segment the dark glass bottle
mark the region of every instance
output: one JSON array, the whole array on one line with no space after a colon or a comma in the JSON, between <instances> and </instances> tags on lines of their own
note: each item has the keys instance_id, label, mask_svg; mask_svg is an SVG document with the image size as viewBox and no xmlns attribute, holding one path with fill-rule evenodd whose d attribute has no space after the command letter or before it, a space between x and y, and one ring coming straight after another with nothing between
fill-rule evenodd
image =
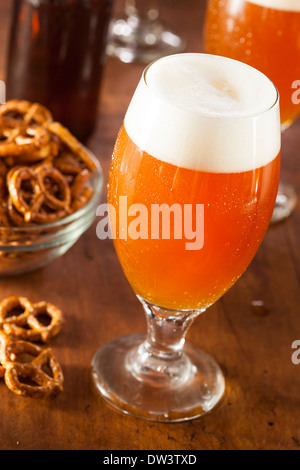
<instances>
[{"instance_id":1,"label":"dark glass bottle","mask_svg":"<svg viewBox=\"0 0 300 470\"><path fill-rule=\"evenodd\" d=\"M61 122L82 141L86 140L92 132L96 121L102 75L104 63L108 27L111 16L113 0L14 0L8 59L7 78L7 99L25 99L43 104L49 108L54 115L54 119Z\"/></svg>"}]
</instances>

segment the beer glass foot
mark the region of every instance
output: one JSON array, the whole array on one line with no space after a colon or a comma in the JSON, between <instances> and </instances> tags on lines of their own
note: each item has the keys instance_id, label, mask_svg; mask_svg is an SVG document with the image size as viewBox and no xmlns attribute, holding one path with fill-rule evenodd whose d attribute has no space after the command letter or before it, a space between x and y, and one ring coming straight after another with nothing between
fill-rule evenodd
<instances>
[{"instance_id":1,"label":"beer glass foot","mask_svg":"<svg viewBox=\"0 0 300 470\"><path fill-rule=\"evenodd\" d=\"M292 186L285 183L280 182L275 205L272 216L271 220L271 224L274 224L283 220L289 216L293 211L295 207L297 202L297 198L295 190Z\"/></svg>"},{"instance_id":2,"label":"beer glass foot","mask_svg":"<svg viewBox=\"0 0 300 470\"><path fill-rule=\"evenodd\" d=\"M150 420L171 422L184 421L196 418L212 410L222 397L225 389L225 381L221 370L216 362L205 352L188 343L185 344L183 360L187 367L183 372L183 377L177 377L175 372L170 373L165 370L165 377L163 370L159 370L159 365L156 371L150 370L144 370L142 375L137 374L135 362L138 356L143 354L143 335L136 334L118 338L107 344L95 354L92 364L92 373L96 387L106 401L115 408L124 413Z\"/></svg>"},{"instance_id":3,"label":"beer glass foot","mask_svg":"<svg viewBox=\"0 0 300 470\"><path fill-rule=\"evenodd\" d=\"M223 374L219 366L210 355L184 340L185 335L194 318L203 311L184 311L176 313L153 305L140 298L146 312L148 326L147 335L139 334L128 335L116 339L108 343L98 350L92 361L92 372L94 381L98 390L106 401L114 407L125 413L149 420L171 422L190 420L205 414L213 409L223 396L225 388L225 382Z\"/></svg>"}]
</instances>

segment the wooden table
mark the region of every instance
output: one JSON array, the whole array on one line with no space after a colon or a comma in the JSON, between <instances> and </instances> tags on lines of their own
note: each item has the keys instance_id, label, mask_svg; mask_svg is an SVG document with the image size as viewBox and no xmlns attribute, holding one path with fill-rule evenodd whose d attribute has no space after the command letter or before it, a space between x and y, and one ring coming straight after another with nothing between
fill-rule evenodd
<instances>
[{"instance_id":1,"label":"wooden table","mask_svg":"<svg viewBox=\"0 0 300 470\"><path fill-rule=\"evenodd\" d=\"M23 295L36 300L47 299L61 307L65 314L66 322L64 329L51 345L63 368L65 379L64 392L54 399L41 401L18 397L8 390L3 382L0 383L0 449L66 450L79 449L131 450L260 449L300 449L300 367L291 362L292 342L300 338L300 239L300 205L288 220L269 229L262 245L248 270L227 294L196 321L189 332L188 339L211 353L223 368L227 383L226 395L219 406L210 414L190 422L173 424L155 423L124 415L109 408L96 391L91 378L90 362L97 348L115 337L133 332L144 332L146 327L143 311L122 272L111 241L97 240L94 224L68 253L48 266L33 273L0 280L1 298L11 295ZM124 64L114 59L108 59L106 68L97 129L87 145L98 156L102 166L106 184L113 145L124 114L144 66ZM201 35L205 2L200 0L175 1L167 0L162 13L166 17L170 11L169 21L187 40L189 51L202 51ZM300 146L300 121L284 135L283 146L282 177L290 181L300 194L299 150ZM5 79L5 58L10 0L0 5L0 78ZM264 309L253 309L252 301L263 301Z\"/></svg>"}]
</instances>

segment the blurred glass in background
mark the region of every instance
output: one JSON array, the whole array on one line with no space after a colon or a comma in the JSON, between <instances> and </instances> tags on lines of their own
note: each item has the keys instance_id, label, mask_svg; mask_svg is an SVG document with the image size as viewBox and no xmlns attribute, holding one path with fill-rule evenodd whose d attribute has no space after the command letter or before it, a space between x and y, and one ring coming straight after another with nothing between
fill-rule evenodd
<instances>
[{"instance_id":1,"label":"blurred glass in background","mask_svg":"<svg viewBox=\"0 0 300 470\"><path fill-rule=\"evenodd\" d=\"M147 64L156 59L163 56L175 53L183 52L185 49L185 41L160 20L159 4L158 0L125 0L124 13L122 17L113 19L111 23L107 51L108 55L116 57L125 63L138 62Z\"/></svg>"},{"instance_id":2,"label":"blurred glass in background","mask_svg":"<svg viewBox=\"0 0 300 470\"><path fill-rule=\"evenodd\" d=\"M209 53L229 57L246 63L258 69L270 78L279 90L280 98L281 119L282 131L286 130L300 114L300 103L292 98L295 96L294 82L300 78L300 0L208 0L205 25L205 51ZM297 196L295 190L291 184L281 180L271 223L282 221L292 213L297 203Z\"/></svg>"}]
</instances>

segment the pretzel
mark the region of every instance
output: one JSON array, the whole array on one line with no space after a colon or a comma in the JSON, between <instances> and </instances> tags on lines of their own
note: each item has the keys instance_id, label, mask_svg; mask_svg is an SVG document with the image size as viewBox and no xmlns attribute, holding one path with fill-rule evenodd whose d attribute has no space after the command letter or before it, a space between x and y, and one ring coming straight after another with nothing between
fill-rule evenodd
<instances>
[{"instance_id":1,"label":"pretzel","mask_svg":"<svg viewBox=\"0 0 300 470\"><path fill-rule=\"evenodd\" d=\"M41 105L37 103L32 103L28 101L24 100L19 101L17 100L10 100L1 106L0 111L0 117L9 117L11 124L18 125L20 122L26 124L36 123L40 125L45 125L53 120L52 115L48 109Z\"/></svg>"},{"instance_id":2,"label":"pretzel","mask_svg":"<svg viewBox=\"0 0 300 470\"><path fill-rule=\"evenodd\" d=\"M78 140L70 133L68 129L58 122L52 122L48 124L47 128L55 135L75 154L84 162L88 169L92 171L96 170L96 166L94 162L91 158L89 154L84 148Z\"/></svg>"},{"instance_id":3,"label":"pretzel","mask_svg":"<svg viewBox=\"0 0 300 470\"><path fill-rule=\"evenodd\" d=\"M22 325L26 324L27 318L29 314L33 309L32 303L25 297L21 297L11 296L1 301L0 306L0 329L5 324L9 324ZM23 309L23 313L16 315L9 315L10 312L18 308Z\"/></svg>"},{"instance_id":4,"label":"pretzel","mask_svg":"<svg viewBox=\"0 0 300 470\"><path fill-rule=\"evenodd\" d=\"M36 224L42 225L51 223L61 219L70 213L68 212L70 211L63 209L52 212L49 212L46 210L41 209L40 211L33 214L31 220Z\"/></svg>"},{"instance_id":5,"label":"pretzel","mask_svg":"<svg viewBox=\"0 0 300 470\"><path fill-rule=\"evenodd\" d=\"M33 224L29 222L25 222L24 217L18 212L14 206L10 197L9 196L7 203L7 214L9 219L12 223L12 225L17 227L32 226Z\"/></svg>"},{"instance_id":6,"label":"pretzel","mask_svg":"<svg viewBox=\"0 0 300 470\"><path fill-rule=\"evenodd\" d=\"M43 187L41 180L39 176L32 168L26 167L22 167L14 170L7 178L8 184L8 188L9 192L12 202L17 210L24 215L25 222L29 222L33 219L35 214L39 211L44 201ZM30 203L26 202L22 194L21 189L22 183L25 181L30 181L32 188L32 197Z\"/></svg>"},{"instance_id":7,"label":"pretzel","mask_svg":"<svg viewBox=\"0 0 300 470\"><path fill-rule=\"evenodd\" d=\"M36 169L36 173L39 175L40 179L43 189L44 196L44 200L50 208L55 209L64 209L68 210L70 205L71 199L71 191L69 186L65 178L57 169L52 166L48 165L42 165ZM57 192L63 197L60 199L52 192L51 194L51 186L49 183L49 188L47 188L45 181L47 179L55 183ZM90 175L88 174L88 180Z\"/></svg>"},{"instance_id":8,"label":"pretzel","mask_svg":"<svg viewBox=\"0 0 300 470\"><path fill-rule=\"evenodd\" d=\"M90 177L90 174L88 170L84 169L83 168L75 177L72 184L71 189L71 195L73 199L80 197L85 189Z\"/></svg>"},{"instance_id":9,"label":"pretzel","mask_svg":"<svg viewBox=\"0 0 300 470\"><path fill-rule=\"evenodd\" d=\"M21 167L9 172L7 176L8 188L11 202L17 211L17 214L10 205L8 209L10 215L13 221L19 226L25 225L20 217L20 213L24 216L24 223L35 222L42 224L49 223L59 219L68 213L71 197L70 189L63 175L50 166L44 166L37 170L27 167ZM59 192L64 196L62 200L57 197L46 188L43 180L51 178L59 188ZM22 190L22 184L29 181L31 188L31 192ZM48 212L42 208L46 204L49 208L54 209L54 212Z\"/></svg>"},{"instance_id":10,"label":"pretzel","mask_svg":"<svg viewBox=\"0 0 300 470\"><path fill-rule=\"evenodd\" d=\"M5 351L5 347L8 341L8 338L0 332L0 378L3 378L5 373L5 367L4 365L5 361L4 357Z\"/></svg>"},{"instance_id":11,"label":"pretzel","mask_svg":"<svg viewBox=\"0 0 300 470\"><path fill-rule=\"evenodd\" d=\"M61 124L53 121L52 113L42 105L24 100L11 100L0 106L0 228L24 227L49 224L61 219L78 210L88 203L94 191L89 183L91 175L97 168L90 154L80 142ZM2 234L9 240L8 230Z\"/></svg>"},{"instance_id":12,"label":"pretzel","mask_svg":"<svg viewBox=\"0 0 300 470\"><path fill-rule=\"evenodd\" d=\"M50 135L46 128L38 126L21 126L17 128L2 128L0 135L0 157L12 156L16 155L32 153L34 154L36 160L43 158L49 154L49 146L45 152L45 146L50 142Z\"/></svg>"},{"instance_id":13,"label":"pretzel","mask_svg":"<svg viewBox=\"0 0 300 470\"><path fill-rule=\"evenodd\" d=\"M19 154L12 159L11 156L10 166L17 164L15 162L29 164L37 162L41 160L50 159L52 160L59 152L60 146L59 142L52 140L46 144L39 148L37 148L31 152L23 153Z\"/></svg>"},{"instance_id":14,"label":"pretzel","mask_svg":"<svg viewBox=\"0 0 300 470\"><path fill-rule=\"evenodd\" d=\"M62 312L54 305L44 301L33 304L33 309L28 316L27 321L27 325L33 330L39 333L41 339L44 343L49 342L50 339L58 334L62 327L64 322ZM51 320L48 326L43 325L38 319L38 315L42 314L47 315Z\"/></svg>"},{"instance_id":15,"label":"pretzel","mask_svg":"<svg viewBox=\"0 0 300 470\"><path fill-rule=\"evenodd\" d=\"M7 362L24 362L24 357L22 359L22 355L26 355L26 363L31 357L31 361L41 353L43 349L39 346L28 341L18 340L19 341L14 340L6 335L2 332L0 332L0 361L4 368Z\"/></svg>"},{"instance_id":16,"label":"pretzel","mask_svg":"<svg viewBox=\"0 0 300 470\"><path fill-rule=\"evenodd\" d=\"M82 168L82 162L78 159L71 153L66 151L64 151L58 156L54 159L53 160L53 165L60 171L64 174L75 175L76 175L81 172Z\"/></svg>"},{"instance_id":17,"label":"pretzel","mask_svg":"<svg viewBox=\"0 0 300 470\"><path fill-rule=\"evenodd\" d=\"M4 347L5 351L3 354L2 363L5 370L4 375L4 379L7 386L11 391L21 396L41 398L55 395L63 390L63 383L64 379L61 367L55 358L50 348L44 349L27 341L18 341L14 342L8 342ZM31 362L18 362L17 359L21 354L25 354L35 357ZM30 380L34 384L27 384L20 380L21 377ZM47 365L51 375L50 375L43 370Z\"/></svg>"},{"instance_id":18,"label":"pretzel","mask_svg":"<svg viewBox=\"0 0 300 470\"><path fill-rule=\"evenodd\" d=\"M89 202L93 195L93 191L92 188L86 187L82 192L80 196L76 197L73 201L71 205L71 208L72 212L75 212L79 210Z\"/></svg>"},{"instance_id":19,"label":"pretzel","mask_svg":"<svg viewBox=\"0 0 300 470\"><path fill-rule=\"evenodd\" d=\"M27 321L26 323L25 321L23 325L18 325L11 322L9 323L4 323L2 329L3 327L3 332L7 335L11 337L20 339L26 341L38 342L41 340L41 336L39 332L27 328Z\"/></svg>"},{"instance_id":20,"label":"pretzel","mask_svg":"<svg viewBox=\"0 0 300 470\"><path fill-rule=\"evenodd\" d=\"M63 324L63 319L61 311L53 305L45 301L33 303L26 297L11 296L0 302L0 338L0 377L3 377L8 388L17 395L40 398L53 396L62 391L64 379L62 370L60 366L49 347L45 348L24 339L48 341L59 332ZM47 314L51 320L48 326L43 325L37 317L42 314ZM20 339L13 338L14 333L21 331ZM22 308L21 312L13 314L13 309ZM25 330L30 334L25 335ZM35 338L31 333L36 334Z\"/></svg>"},{"instance_id":21,"label":"pretzel","mask_svg":"<svg viewBox=\"0 0 300 470\"><path fill-rule=\"evenodd\" d=\"M45 343L58 334L62 327L64 322L62 312L55 306L47 302L31 303L26 297L10 297L0 302L0 327L5 334L12 337L28 341L36 342L41 341ZM38 316L43 314L51 318L49 325L44 325L39 321ZM21 308L24 310L22 314L9 316L9 312L16 308Z\"/></svg>"}]
</instances>

